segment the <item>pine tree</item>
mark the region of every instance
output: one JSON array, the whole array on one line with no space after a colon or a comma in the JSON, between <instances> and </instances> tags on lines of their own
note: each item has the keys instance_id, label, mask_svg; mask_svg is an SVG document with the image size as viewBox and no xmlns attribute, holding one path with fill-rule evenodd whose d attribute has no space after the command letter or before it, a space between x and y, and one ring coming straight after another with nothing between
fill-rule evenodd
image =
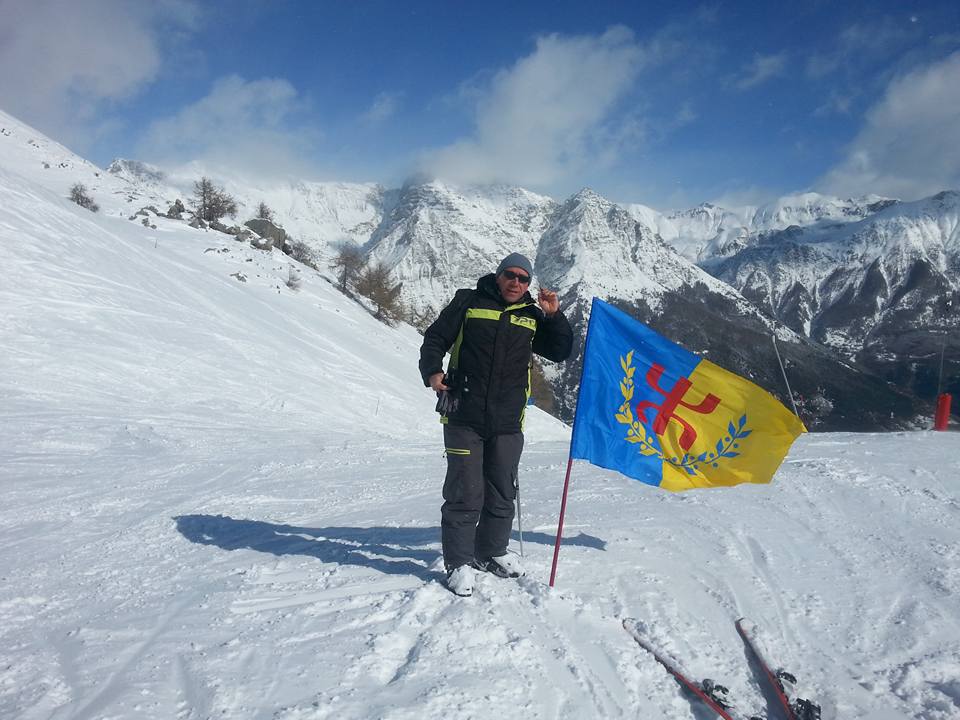
<instances>
[{"instance_id":1,"label":"pine tree","mask_svg":"<svg viewBox=\"0 0 960 720\"><path fill-rule=\"evenodd\" d=\"M389 322L399 319L402 314L402 306L400 300L400 294L402 287L402 283L393 284L389 268L381 262L365 269L361 274L357 283L357 291L371 300L376 306L375 317L379 320Z\"/></svg>"},{"instance_id":2,"label":"pine tree","mask_svg":"<svg viewBox=\"0 0 960 720\"><path fill-rule=\"evenodd\" d=\"M237 212L237 205L235 199L213 183L209 178L203 177L194 184L193 207L196 215L206 222L215 222L228 215L235 216Z\"/></svg>"},{"instance_id":3,"label":"pine tree","mask_svg":"<svg viewBox=\"0 0 960 720\"><path fill-rule=\"evenodd\" d=\"M357 246L352 244L343 244L338 251L331 264L334 269L339 270L339 289L343 292L347 292L348 281L353 280L354 285L357 285L365 270L366 260L361 249Z\"/></svg>"}]
</instances>

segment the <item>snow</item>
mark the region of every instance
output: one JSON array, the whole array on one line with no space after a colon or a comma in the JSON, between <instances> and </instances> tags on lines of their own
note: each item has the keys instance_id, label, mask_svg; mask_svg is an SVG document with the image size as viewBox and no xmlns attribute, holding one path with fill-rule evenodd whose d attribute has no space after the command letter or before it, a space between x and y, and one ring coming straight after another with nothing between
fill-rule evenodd
<instances>
[{"instance_id":1,"label":"snow","mask_svg":"<svg viewBox=\"0 0 960 720\"><path fill-rule=\"evenodd\" d=\"M90 168L27 169L13 153L0 155L0 344L0 488L0 716L27 720L107 718L704 718L703 712L621 628L621 617L636 617L697 677L713 677L751 710L764 706L733 621L745 615L766 633L768 652L795 674L829 718L960 718L960 433L817 434L800 438L772 484L671 495L586 464L575 464L556 588L547 587L569 436L568 428L532 410L521 469L526 577L515 582L482 575L474 598L457 598L441 586L438 507L445 463L432 399L415 370L420 337L411 328L382 326L316 272L304 268L299 292L285 286L291 259L158 217L156 231L125 220L123 195L95 197L104 209L96 215L67 202L63 190Z\"/></svg>"},{"instance_id":2,"label":"snow","mask_svg":"<svg viewBox=\"0 0 960 720\"><path fill-rule=\"evenodd\" d=\"M857 198L842 199L811 192L805 192L782 197L759 207L748 206L729 209L706 203L693 208L664 214L640 204L627 204L622 206L636 221L662 237L666 242L692 262L708 265L758 243L765 234L793 227L823 232L822 238L831 239L843 230L843 226L869 217L890 200L874 195Z\"/></svg>"}]
</instances>

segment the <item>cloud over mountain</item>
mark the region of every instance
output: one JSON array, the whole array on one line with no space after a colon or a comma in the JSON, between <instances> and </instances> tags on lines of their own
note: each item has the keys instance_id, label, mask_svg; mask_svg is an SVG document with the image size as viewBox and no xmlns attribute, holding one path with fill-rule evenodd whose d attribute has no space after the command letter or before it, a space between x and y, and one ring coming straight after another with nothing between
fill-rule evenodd
<instances>
[{"instance_id":1,"label":"cloud over mountain","mask_svg":"<svg viewBox=\"0 0 960 720\"><path fill-rule=\"evenodd\" d=\"M946 58L907 73L892 80L882 98L867 112L864 126L849 147L845 159L822 178L821 185L826 192L844 195L853 194L867 188L879 194L912 200L941 190L960 188L960 93L960 52L955 52Z\"/></svg>"},{"instance_id":2,"label":"cloud over mountain","mask_svg":"<svg viewBox=\"0 0 960 720\"><path fill-rule=\"evenodd\" d=\"M249 175L280 175L308 170L307 157L318 135L317 130L302 123L298 116L304 103L296 88L286 79L270 78L249 81L235 74L216 81L207 95L182 109L174 115L154 121L147 130L139 152L152 161L175 164L198 160L202 163Z\"/></svg>"},{"instance_id":3,"label":"cloud over mountain","mask_svg":"<svg viewBox=\"0 0 960 720\"><path fill-rule=\"evenodd\" d=\"M644 52L628 28L616 26L599 35L563 36L555 33L537 38L535 51L495 75L486 87L479 89L474 112L475 130L471 136L425 154L424 169L440 177L466 183L507 182L542 187L566 177L610 151L612 147L637 137L634 123L609 124L611 112L626 93L644 61Z\"/></svg>"},{"instance_id":4,"label":"cloud over mountain","mask_svg":"<svg viewBox=\"0 0 960 720\"><path fill-rule=\"evenodd\" d=\"M155 3L127 3L120 0L91 0L81 3L64 0L3 0L0 4L0 97L4 97L4 109L27 119L37 126L76 145L86 145L96 131L96 126L105 122L101 112L109 103L129 98L155 79L161 68L165 32L170 29L190 33L196 26L201 11L188 0L167 0Z\"/></svg>"}]
</instances>

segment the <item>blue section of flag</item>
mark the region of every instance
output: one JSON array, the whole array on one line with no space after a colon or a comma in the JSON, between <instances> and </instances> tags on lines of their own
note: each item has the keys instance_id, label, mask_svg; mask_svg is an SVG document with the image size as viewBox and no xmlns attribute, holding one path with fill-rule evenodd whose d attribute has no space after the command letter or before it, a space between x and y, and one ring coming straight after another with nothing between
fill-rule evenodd
<instances>
[{"instance_id":1,"label":"blue section of flag","mask_svg":"<svg viewBox=\"0 0 960 720\"><path fill-rule=\"evenodd\" d=\"M656 455L642 455L635 445L624 441L625 427L616 420L617 409L624 403L621 385L625 375L620 361L633 349L637 370L633 378L634 393L629 405L634 408L645 399L660 405L665 397L648 384L645 374L652 364L662 365L664 371L658 382L660 389L668 393L680 377L688 377L700 362L699 357L661 336L633 318L599 299L593 298L571 447L571 455L652 485L659 485L663 477L662 460ZM652 426L655 413L654 408L648 408L639 420L648 428Z\"/></svg>"}]
</instances>

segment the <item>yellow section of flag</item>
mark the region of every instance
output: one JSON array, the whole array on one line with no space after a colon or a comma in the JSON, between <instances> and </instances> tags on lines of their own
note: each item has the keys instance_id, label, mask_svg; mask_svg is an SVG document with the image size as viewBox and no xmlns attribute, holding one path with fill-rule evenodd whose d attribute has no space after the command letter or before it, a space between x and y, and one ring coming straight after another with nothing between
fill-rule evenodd
<instances>
[{"instance_id":1,"label":"yellow section of flag","mask_svg":"<svg viewBox=\"0 0 960 720\"><path fill-rule=\"evenodd\" d=\"M681 427L671 422L659 438L663 464L663 476L660 487L674 492L693 488L730 486L742 483L769 483L797 437L807 431L802 422L769 393L753 383L706 360L700 360L690 375L692 402L710 393L720 401L710 414L690 414L690 420L695 424L696 440L685 450L680 443Z\"/></svg>"}]
</instances>

